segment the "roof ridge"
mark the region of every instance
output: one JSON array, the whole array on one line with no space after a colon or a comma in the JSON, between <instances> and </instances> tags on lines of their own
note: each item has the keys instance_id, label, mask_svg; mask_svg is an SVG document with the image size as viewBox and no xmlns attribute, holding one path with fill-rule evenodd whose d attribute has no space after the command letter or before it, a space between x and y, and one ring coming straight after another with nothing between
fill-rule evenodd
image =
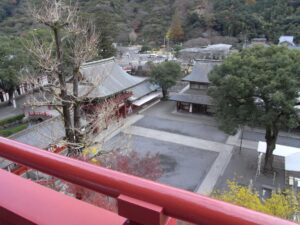
<instances>
[{"instance_id":1,"label":"roof ridge","mask_svg":"<svg viewBox=\"0 0 300 225\"><path fill-rule=\"evenodd\" d=\"M223 62L223 60L209 59L194 59L195 62L213 62L211 63L218 62Z\"/></svg>"},{"instance_id":2,"label":"roof ridge","mask_svg":"<svg viewBox=\"0 0 300 225\"><path fill-rule=\"evenodd\" d=\"M115 57L112 57L108 58L95 61L84 63L80 66L83 67L91 66L92 65L102 63L100 64L105 63L110 61L114 61L115 63Z\"/></svg>"}]
</instances>

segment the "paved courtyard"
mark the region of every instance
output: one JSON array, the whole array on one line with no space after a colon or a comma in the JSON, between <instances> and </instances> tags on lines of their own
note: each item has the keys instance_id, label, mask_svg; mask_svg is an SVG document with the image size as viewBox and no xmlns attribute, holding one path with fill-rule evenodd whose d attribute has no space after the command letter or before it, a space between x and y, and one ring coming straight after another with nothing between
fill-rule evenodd
<instances>
[{"instance_id":1,"label":"paved courtyard","mask_svg":"<svg viewBox=\"0 0 300 225\"><path fill-rule=\"evenodd\" d=\"M192 191L196 190L201 182L204 180L205 176L217 157L219 153L210 151L206 151L199 149L173 143L135 135L123 134L119 134L110 140L107 144L122 149L129 147L143 155L145 155L149 152L154 155L157 153L160 159L163 172L162 177L158 181L165 184ZM119 147L117 143L124 143L124 139L129 142L125 145L121 144Z\"/></svg>"},{"instance_id":2,"label":"paved courtyard","mask_svg":"<svg viewBox=\"0 0 300 225\"><path fill-rule=\"evenodd\" d=\"M240 132L234 136L230 136L219 130L216 122L214 118L209 116L179 112L175 111L175 102L167 101L163 101L141 112L126 119L119 129L120 125L112 126L103 136L103 133L96 138L96 143L102 143L102 140L108 140L106 144L109 148L133 149L142 154L159 154L164 172L163 176L158 180L160 182L202 194L208 195L217 189L226 189L226 184L227 180L237 179L238 182L243 185L249 185L250 181L259 192L262 187L276 188L285 186L285 179L282 161L276 169L276 174L256 176L258 161L257 146L259 140L264 141L264 130L246 128L243 133L242 152L239 154L240 138L241 134ZM300 136L294 132L281 132L277 143L296 147L300 147ZM30 138L31 133L27 130L15 137L17 140L40 147L41 141L44 138L34 134L34 138ZM45 130L53 132L53 129L49 129L46 125L42 124L40 129L33 129L34 132L44 134ZM4 107L0 113L4 117L10 114L11 107L7 112ZM55 130L63 130L61 127Z\"/></svg>"},{"instance_id":3,"label":"paved courtyard","mask_svg":"<svg viewBox=\"0 0 300 225\"><path fill-rule=\"evenodd\" d=\"M281 189L285 187L284 166L282 160L276 157L273 164L275 169L274 173L268 174L258 173L258 154L256 150L250 149L243 149L240 152L239 148L235 148L234 153L229 164L224 173L219 179L215 187L215 190L227 190L227 182L235 180L239 184L243 186L251 186L257 190L263 196L262 189L275 190L279 188ZM261 162L261 166L263 166L263 162Z\"/></svg>"},{"instance_id":4,"label":"paved courtyard","mask_svg":"<svg viewBox=\"0 0 300 225\"><path fill-rule=\"evenodd\" d=\"M225 144L229 136L218 129L213 118L205 116L189 114L183 114L175 112L175 102L166 102L161 102L141 113L139 120L117 135L107 141L105 147L108 149L132 149L142 154L158 154L160 158L162 167L164 174L158 181L162 183L192 191L203 194L211 194L218 179L223 173L229 163L231 156L232 146Z\"/></svg>"},{"instance_id":5,"label":"paved courtyard","mask_svg":"<svg viewBox=\"0 0 300 225\"><path fill-rule=\"evenodd\" d=\"M161 158L161 162L165 172L159 181L163 183L182 188L202 194L210 195L213 191L226 189L228 180L235 180L242 185L251 185L261 193L262 188L275 189L285 187L285 180L284 165L282 160L275 161L276 173L266 175L262 174L256 177L258 165L258 156L257 149L258 141L264 141L264 130L246 128L244 131L242 145L242 151L239 152L241 131L234 136L230 136L219 130L216 123L215 118L203 115L176 112L174 102L167 101L161 102L141 113L137 122L133 123L119 135L110 140L111 143L120 143L130 137L130 148L136 150L142 154L151 153L153 154L158 153ZM300 147L300 137L295 133L281 132L277 143L296 147ZM119 146L126 146L124 143Z\"/></svg>"},{"instance_id":6,"label":"paved courtyard","mask_svg":"<svg viewBox=\"0 0 300 225\"><path fill-rule=\"evenodd\" d=\"M280 133L280 135L277 140L277 142L278 144L285 145L293 147L300 147L300 137L297 137L291 134L289 135L285 135L282 133ZM247 140L254 141L265 141L265 135L262 131L260 132L247 130L247 131L244 132L243 138Z\"/></svg>"},{"instance_id":7,"label":"paved courtyard","mask_svg":"<svg viewBox=\"0 0 300 225\"><path fill-rule=\"evenodd\" d=\"M164 131L172 133L179 134L192 137L218 142L225 143L228 137L228 135L226 135L216 127L212 126L192 123L191 121L184 122L175 120L165 119L155 117L147 116L146 116L135 124L135 126L137 126L151 129Z\"/></svg>"}]
</instances>

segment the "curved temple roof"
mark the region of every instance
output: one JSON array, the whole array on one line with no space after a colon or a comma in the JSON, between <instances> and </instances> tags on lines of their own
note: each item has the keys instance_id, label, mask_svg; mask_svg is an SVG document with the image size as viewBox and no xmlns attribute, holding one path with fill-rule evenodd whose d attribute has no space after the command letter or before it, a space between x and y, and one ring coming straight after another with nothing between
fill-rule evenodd
<instances>
[{"instance_id":1,"label":"curved temple roof","mask_svg":"<svg viewBox=\"0 0 300 225\"><path fill-rule=\"evenodd\" d=\"M88 63L82 65L80 69L81 74L83 79L79 86L79 96L85 96L91 98L102 98L111 96L120 92L125 91L147 80L147 78L135 77L127 73L116 63L114 58L109 58L107 59L101 60Z\"/></svg>"},{"instance_id":2,"label":"curved temple roof","mask_svg":"<svg viewBox=\"0 0 300 225\"><path fill-rule=\"evenodd\" d=\"M217 65L220 65L222 61L212 60L198 60L193 67L192 72L192 73L182 79L184 81L194 82L205 83L209 84L210 82L208 78L208 75L213 68Z\"/></svg>"}]
</instances>

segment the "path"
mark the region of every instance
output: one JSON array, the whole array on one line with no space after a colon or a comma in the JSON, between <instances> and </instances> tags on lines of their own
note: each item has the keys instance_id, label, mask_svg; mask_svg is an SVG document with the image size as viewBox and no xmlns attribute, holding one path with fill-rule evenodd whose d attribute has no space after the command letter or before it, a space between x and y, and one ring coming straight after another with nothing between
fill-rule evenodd
<instances>
[{"instance_id":1,"label":"path","mask_svg":"<svg viewBox=\"0 0 300 225\"><path fill-rule=\"evenodd\" d=\"M26 96L20 96L16 101L17 107L15 108L12 106L7 106L9 105L5 102L0 104L0 120L1 120L14 116L19 115L23 113L23 105L26 99Z\"/></svg>"}]
</instances>

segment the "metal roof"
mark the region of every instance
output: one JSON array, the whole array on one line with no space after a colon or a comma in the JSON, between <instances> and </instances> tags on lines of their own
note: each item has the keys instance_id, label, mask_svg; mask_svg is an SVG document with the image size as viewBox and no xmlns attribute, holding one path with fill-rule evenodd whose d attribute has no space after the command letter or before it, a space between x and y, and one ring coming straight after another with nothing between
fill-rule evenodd
<instances>
[{"instance_id":1,"label":"metal roof","mask_svg":"<svg viewBox=\"0 0 300 225\"><path fill-rule=\"evenodd\" d=\"M136 86L128 90L131 91L133 94L133 96L129 98L130 101L134 101L143 97L154 91L155 91L160 87L157 85L153 84L149 81L148 80L144 82L139 84Z\"/></svg>"},{"instance_id":2,"label":"metal roof","mask_svg":"<svg viewBox=\"0 0 300 225\"><path fill-rule=\"evenodd\" d=\"M285 158L285 170L290 171L294 171L299 172L300 170L300 148L298 148L282 145L276 144L273 154L277 156L280 156ZM257 146L257 151L260 153L266 153L266 142L259 141L258 148Z\"/></svg>"},{"instance_id":3,"label":"metal roof","mask_svg":"<svg viewBox=\"0 0 300 225\"><path fill-rule=\"evenodd\" d=\"M281 36L279 39L279 44L286 42L292 44L290 45L295 45L294 42L294 36Z\"/></svg>"},{"instance_id":4,"label":"metal roof","mask_svg":"<svg viewBox=\"0 0 300 225\"><path fill-rule=\"evenodd\" d=\"M143 105L148 102L159 97L160 97L161 93L155 92L156 93L152 93L137 100L133 102L133 105L138 106L138 107Z\"/></svg>"},{"instance_id":5,"label":"metal roof","mask_svg":"<svg viewBox=\"0 0 300 225\"><path fill-rule=\"evenodd\" d=\"M180 52L193 52L191 53L203 52L220 51L227 51L227 52L231 49L232 45L224 44L217 44L213 45L208 45L207 47L203 48L199 47L193 48L186 48L181 50Z\"/></svg>"},{"instance_id":6,"label":"metal roof","mask_svg":"<svg viewBox=\"0 0 300 225\"><path fill-rule=\"evenodd\" d=\"M213 106L212 101L211 97L210 97L206 95L195 95L183 93L184 94L175 94L170 97L170 101L171 100L179 102L191 103L195 104L204 105Z\"/></svg>"},{"instance_id":7,"label":"metal roof","mask_svg":"<svg viewBox=\"0 0 300 225\"><path fill-rule=\"evenodd\" d=\"M200 61L196 61L195 65L193 66L192 73L181 80L185 81L194 82L205 83L209 84L210 82L208 78L208 75L215 66L221 64L221 61L214 60L198 60Z\"/></svg>"},{"instance_id":8,"label":"metal roof","mask_svg":"<svg viewBox=\"0 0 300 225\"><path fill-rule=\"evenodd\" d=\"M83 77L83 81L79 84L79 96L83 96L91 98L101 98L110 96L129 89L145 81L147 78L136 77L131 75L127 73L116 63L114 58L109 58L102 60L96 61L84 64L81 66L80 71Z\"/></svg>"}]
</instances>

